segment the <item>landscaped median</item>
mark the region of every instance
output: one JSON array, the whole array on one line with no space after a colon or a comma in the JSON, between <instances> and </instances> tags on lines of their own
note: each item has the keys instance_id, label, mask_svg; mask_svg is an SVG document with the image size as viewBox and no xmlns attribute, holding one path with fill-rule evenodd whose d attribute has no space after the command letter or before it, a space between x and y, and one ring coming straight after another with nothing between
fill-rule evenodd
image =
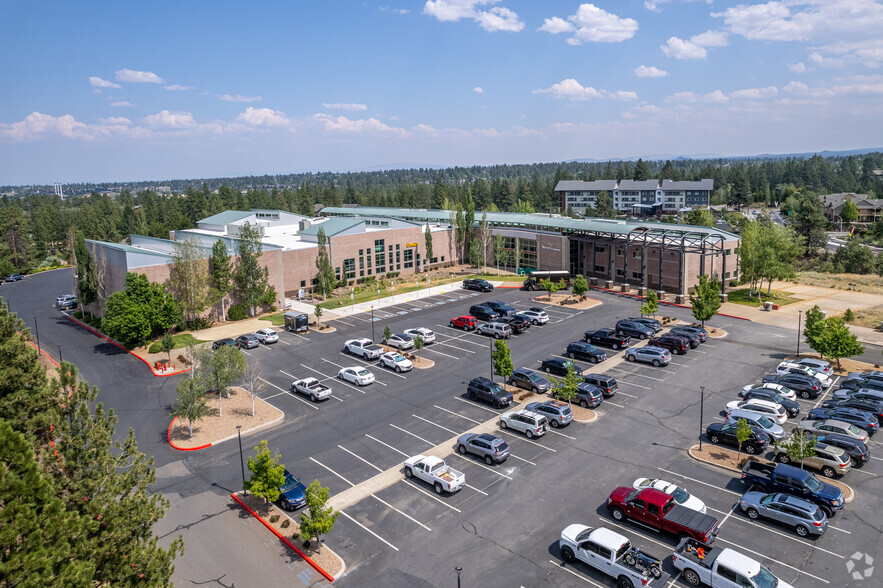
<instances>
[{"instance_id":1,"label":"landscaped median","mask_svg":"<svg viewBox=\"0 0 883 588\"><path fill-rule=\"evenodd\" d=\"M695 460L740 473L745 464L750 460L767 463L776 464L774 462L745 454L741 454L730 449L710 444L704 444L700 451L698 444L693 446L688 450L688 454ZM855 499L855 491L848 484L825 477L824 481L840 488L843 493L845 502L850 503Z\"/></svg>"},{"instance_id":2,"label":"landscaped median","mask_svg":"<svg viewBox=\"0 0 883 588\"><path fill-rule=\"evenodd\" d=\"M296 546L297 543L304 544L297 521L292 518L274 504L256 496L238 492L230 495L234 500L272 532L276 537L308 563L326 579L331 583L342 576L346 569L345 562L334 551L320 543L314 548L311 541L309 547L304 547L306 553Z\"/></svg>"}]
</instances>

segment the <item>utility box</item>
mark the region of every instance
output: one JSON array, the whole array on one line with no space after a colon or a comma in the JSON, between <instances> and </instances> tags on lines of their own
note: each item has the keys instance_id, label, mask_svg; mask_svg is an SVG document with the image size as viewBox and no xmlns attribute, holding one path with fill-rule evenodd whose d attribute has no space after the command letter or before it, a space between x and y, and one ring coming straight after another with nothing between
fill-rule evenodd
<instances>
[{"instance_id":1,"label":"utility box","mask_svg":"<svg viewBox=\"0 0 883 588\"><path fill-rule=\"evenodd\" d=\"M284 325L286 330L290 332L303 332L308 331L309 321L308 315L304 313L294 312L293 311L284 313Z\"/></svg>"},{"instance_id":2,"label":"utility box","mask_svg":"<svg viewBox=\"0 0 883 588\"><path fill-rule=\"evenodd\" d=\"M773 309L773 303L769 301L767 301L763 303L763 310L766 311L772 311Z\"/></svg>"}]
</instances>

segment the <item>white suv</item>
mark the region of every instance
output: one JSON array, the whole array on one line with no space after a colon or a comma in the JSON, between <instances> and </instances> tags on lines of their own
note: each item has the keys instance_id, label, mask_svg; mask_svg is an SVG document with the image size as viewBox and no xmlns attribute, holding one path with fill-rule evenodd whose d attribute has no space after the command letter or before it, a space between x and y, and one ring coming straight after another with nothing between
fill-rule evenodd
<instances>
[{"instance_id":1,"label":"white suv","mask_svg":"<svg viewBox=\"0 0 883 588\"><path fill-rule=\"evenodd\" d=\"M761 414L781 425L787 420L787 412L781 404L761 399L748 399L750 400L734 401L727 403L727 412L739 409Z\"/></svg>"},{"instance_id":2,"label":"white suv","mask_svg":"<svg viewBox=\"0 0 883 588\"><path fill-rule=\"evenodd\" d=\"M499 423L500 429L505 429L510 428L524 433L529 439L544 436L548 428L548 421L546 417L535 412L523 410L513 411L502 414Z\"/></svg>"},{"instance_id":3,"label":"white suv","mask_svg":"<svg viewBox=\"0 0 883 588\"><path fill-rule=\"evenodd\" d=\"M477 334L490 335L497 339L505 338L506 339L510 338L512 334L512 329L508 324L491 322L489 323L482 323L477 326Z\"/></svg>"}]
</instances>

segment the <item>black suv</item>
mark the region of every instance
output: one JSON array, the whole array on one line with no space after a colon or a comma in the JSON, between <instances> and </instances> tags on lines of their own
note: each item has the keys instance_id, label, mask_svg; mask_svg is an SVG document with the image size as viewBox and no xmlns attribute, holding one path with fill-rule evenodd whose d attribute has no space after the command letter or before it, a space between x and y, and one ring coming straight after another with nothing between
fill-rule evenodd
<instances>
[{"instance_id":1,"label":"black suv","mask_svg":"<svg viewBox=\"0 0 883 588\"><path fill-rule=\"evenodd\" d=\"M467 391L470 399L474 401L480 400L491 404L498 409L509 405L513 400L513 395L509 392L503 389L501 385L490 381L489 379L482 377L478 377L472 379L467 386Z\"/></svg>"},{"instance_id":2,"label":"black suv","mask_svg":"<svg viewBox=\"0 0 883 588\"><path fill-rule=\"evenodd\" d=\"M531 370L520 368L513 371L509 378L508 383L511 386L517 386L517 387L530 390L535 393L546 393L551 387L551 383L545 378Z\"/></svg>"},{"instance_id":3,"label":"black suv","mask_svg":"<svg viewBox=\"0 0 883 588\"><path fill-rule=\"evenodd\" d=\"M651 328L654 330L654 333L658 333L663 329L662 325L660 321L656 319L647 317L643 317L639 318L630 318L627 320L634 322L642 324Z\"/></svg>"},{"instance_id":4,"label":"black suv","mask_svg":"<svg viewBox=\"0 0 883 588\"><path fill-rule=\"evenodd\" d=\"M838 388L849 390L858 390L864 388L879 390L883 390L883 382L872 379L855 378L844 380L838 383Z\"/></svg>"},{"instance_id":5,"label":"black suv","mask_svg":"<svg viewBox=\"0 0 883 588\"><path fill-rule=\"evenodd\" d=\"M553 373L562 376L567 376L568 365L573 365L573 370L576 375L582 375L582 369L574 364L571 360L557 357L552 357L542 361L541 368L547 373Z\"/></svg>"},{"instance_id":6,"label":"black suv","mask_svg":"<svg viewBox=\"0 0 883 588\"><path fill-rule=\"evenodd\" d=\"M484 321L491 321L491 320L499 317L500 315L488 306L482 305L474 305L470 307L468 314L473 316L478 319Z\"/></svg>"},{"instance_id":7,"label":"black suv","mask_svg":"<svg viewBox=\"0 0 883 588\"><path fill-rule=\"evenodd\" d=\"M674 354L678 354L682 355L687 353L687 351L690 347L690 341L684 337L673 335L664 335L662 336L649 339L648 344L650 346L655 346L670 350Z\"/></svg>"},{"instance_id":8,"label":"black suv","mask_svg":"<svg viewBox=\"0 0 883 588\"><path fill-rule=\"evenodd\" d=\"M706 430L706 435L710 442L714 444L725 444L738 447L740 445L736 435L737 424L724 422L725 423L713 423L708 426ZM741 450L752 455L761 453L770 445L770 437L765 433L752 426L749 438L741 446Z\"/></svg>"},{"instance_id":9,"label":"black suv","mask_svg":"<svg viewBox=\"0 0 883 588\"><path fill-rule=\"evenodd\" d=\"M489 307L496 312L501 316L512 316L516 314L516 309L510 305L500 301L489 301L482 304Z\"/></svg>"},{"instance_id":10,"label":"black suv","mask_svg":"<svg viewBox=\"0 0 883 588\"><path fill-rule=\"evenodd\" d=\"M849 398L841 400L831 400L827 401L822 404L822 408L851 408L861 410L872 414L879 419L883 419L883 401L864 398Z\"/></svg>"},{"instance_id":11,"label":"black suv","mask_svg":"<svg viewBox=\"0 0 883 588\"><path fill-rule=\"evenodd\" d=\"M489 292L493 290L493 285L487 281L483 279L467 279L463 281L463 288L471 290L477 290L483 292Z\"/></svg>"},{"instance_id":12,"label":"black suv","mask_svg":"<svg viewBox=\"0 0 883 588\"><path fill-rule=\"evenodd\" d=\"M578 341L569 343L566 349L565 355L572 359L586 360L592 363L598 363L607 359L606 353L598 349L589 343Z\"/></svg>"},{"instance_id":13,"label":"black suv","mask_svg":"<svg viewBox=\"0 0 883 588\"><path fill-rule=\"evenodd\" d=\"M522 316L516 315L514 316L503 316L493 319L491 322L507 324L511 327L513 333L520 333L530 327L531 322Z\"/></svg>"},{"instance_id":14,"label":"black suv","mask_svg":"<svg viewBox=\"0 0 883 588\"><path fill-rule=\"evenodd\" d=\"M616 323L615 328L616 333L621 336L625 336L634 337L642 340L651 337L655 334L654 330L650 327L630 320L621 320Z\"/></svg>"},{"instance_id":15,"label":"black suv","mask_svg":"<svg viewBox=\"0 0 883 588\"><path fill-rule=\"evenodd\" d=\"M822 388L818 380L805 375L797 374L786 374L782 375L765 375L762 380L765 383L775 383L780 384L792 389L803 399L817 398L822 392Z\"/></svg>"},{"instance_id":16,"label":"black suv","mask_svg":"<svg viewBox=\"0 0 883 588\"><path fill-rule=\"evenodd\" d=\"M679 331L683 333L690 333L697 336L700 342L704 343L708 338L708 333L706 329L700 327L696 327L687 325L674 328L672 331Z\"/></svg>"},{"instance_id":17,"label":"black suv","mask_svg":"<svg viewBox=\"0 0 883 588\"><path fill-rule=\"evenodd\" d=\"M670 330L668 334L674 336L682 337L690 341L690 349L694 349L698 347L702 341L700 335L692 331L688 331L685 327L677 327Z\"/></svg>"},{"instance_id":18,"label":"black suv","mask_svg":"<svg viewBox=\"0 0 883 588\"><path fill-rule=\"evenodd\" d=\"M588 373L583 375L584 382L593 386L600 390L604 397L612 397L616 392L618 388L618 385L614 377L598 373Z\"/></svg>"}]
</instances>

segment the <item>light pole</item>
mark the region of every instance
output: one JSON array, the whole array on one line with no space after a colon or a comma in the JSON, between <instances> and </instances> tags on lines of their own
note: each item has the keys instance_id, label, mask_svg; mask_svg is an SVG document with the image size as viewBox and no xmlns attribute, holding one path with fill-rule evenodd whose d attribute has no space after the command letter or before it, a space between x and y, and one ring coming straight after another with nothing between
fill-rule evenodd
<instances>
[{"instance_id":1,"label":"light pole","mask_svg":"<svg viewBox=\"0 0 883 588\"><path fill-rule=\"evenodd\" d=\"M34 318L34 325L35 333L37 341L37 346L39 352L40 350L40 345L38 328L36 315Z\"/></svg>"},{"instance_id":2,"label":"light pole","mask_svg":"<svg viewBox=\"0 0 883 588\"><path fill-rule=\"evenodd\" d=\"M59 356L59 363L63 362L62 353L62 349L60 344L58 344Z\"/></svg>"},{"instance_id":3,"label":"light pole","mask_svg":"<svg viewBox=\"0 0 883 588\"><path fill-rule=\"evenodd\" d=\"M461 566L457 566L456 565L455 570L457 573L457 587L459 588L461 587L460 580L460 576L462 571L462 567Z\"/></svg>"},{"instance_id":4,"label":"light pole","mask_svg":"<svg viewBox=\"0 0 883 588\"><path fill-rule=\"evenodd\" d=\"M244 460L241 439L241 425L236 425L238 438L239 442L240 458L240 462L242 474L243 488L245 490L245 473Z\"/></svg>"},{"instance_id":5,"label":"light pole","mask_svg":"<svg viewBox=\"0 0 883 588\"><path fill-rule=\"evenodd\" d=\"M799 360L800 350L800 334L802 314L802 310L798 310L798 319L797 342L797 354Z\"/></svg>"},{"instance_id":6,"label":"light pole","mask_svg":"<svg viewBox=\"0 0 883 588\"><path fill-rule=\"evenodd\" d=\"M374 319L374 306L371 306L371 316L372 336L372 344L375 340L375 336Z\"/></svg>"},{"instance_id":7,"label":"light pole","mask_svg":"<svg viewBox=\"0 0 883 588\"><path fill-rule=\"evenodd\" d=\"M702 451L702 426L704 419L704 395L705 387L703 386L701 387L700 410L700 425L699 450Z\"/></svg>"},{"instance_id":8,"label":"light pole","mask_svg":"<svg viewBox=\"0 0 883 588\"><path fill-rule=\"evenodd\" d=\"M494 338L489 336L488 341L489 339L490 363L490 380L493 381L494 371L494 362L493 358L494 346Z\"/></svg>"}]
</instances>

